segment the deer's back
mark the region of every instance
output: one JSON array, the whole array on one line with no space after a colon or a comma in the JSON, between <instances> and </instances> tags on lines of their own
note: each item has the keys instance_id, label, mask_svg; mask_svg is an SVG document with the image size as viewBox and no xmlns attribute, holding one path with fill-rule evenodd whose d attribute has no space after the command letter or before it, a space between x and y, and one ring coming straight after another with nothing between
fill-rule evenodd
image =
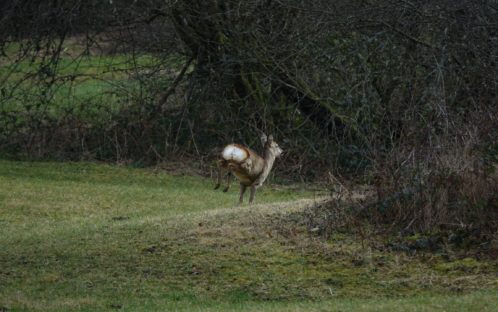
<instances>
[{"instance_id":1,"label":"deer's back","mask_svg":"<svg viewBox=\"0 0 498 312\"><path fill-rule=\"evenodd\" d=\"M233 172L242 183L248 185L252 184L262 172L264 165L264 159L251 149L242 145L236 144L232 144L225 146L220 156L224 162L224 166Z\"/></svg>"}]
</instances>

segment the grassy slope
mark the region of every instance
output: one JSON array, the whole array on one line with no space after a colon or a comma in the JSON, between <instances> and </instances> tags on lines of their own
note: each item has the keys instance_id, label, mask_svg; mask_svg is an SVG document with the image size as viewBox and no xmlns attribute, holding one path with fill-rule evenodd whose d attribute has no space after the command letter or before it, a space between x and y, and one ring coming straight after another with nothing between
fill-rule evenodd
<instances>
[{"instance_id":1,"label":"grassy slope","mask_svg":"<svg viewBox=\"0 0 498 312\"><path fill-rule=\"evenodd\" d=\"M361 310L432 310L438 308L460 311L475 309L490 312L498 300L495 263L465 259L459 262L445 263L435 256L414 258L401 253L383 252L366 248L351 234L338 234L328 241L312 237L299 222L299 204L268 204L251 207L234 207L236 189L227 194L212 191L210 181L188 176L172 176L151 170L124 168L92 164L35 163L0 161L0 308L36 310L93 310L97 309L154 310L176 309L183 310L251 310L258 311ZM286 190L272 190L267 187L256 198L261 203L292 201L312 194Z\"/></svg>"}]
</instances>

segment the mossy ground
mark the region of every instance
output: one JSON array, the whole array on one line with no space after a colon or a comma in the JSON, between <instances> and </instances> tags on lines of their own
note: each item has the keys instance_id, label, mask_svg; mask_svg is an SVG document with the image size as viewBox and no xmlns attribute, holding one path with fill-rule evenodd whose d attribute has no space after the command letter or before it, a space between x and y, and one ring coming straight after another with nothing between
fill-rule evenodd
<instances>
[{"instance_id":1,"label":"mossy ground","mask_svg":"<svg viewBox=\"0 0 498 312\"><path fill-rule=\"evenodd\" d=\"M381 248L383 243L365 243L352 232L337 233L328 238L316 236L300 219L304 207L314 203L313 193L267 186L257 195L258 205L235 207L236 190L226 193L213 191L211 180L190 176L173 176L161 171L80 163L40 163L0 161L0 309L9 310L217 310L279 310L284 311L333 310L352 310L373 311L377 306L385 310L430 310L435 307L461 311L465 307L491 311L498 298L497 264L493 261L468 258L449 261L433 253L408 254Z\"/></svg>"}]
</instances>

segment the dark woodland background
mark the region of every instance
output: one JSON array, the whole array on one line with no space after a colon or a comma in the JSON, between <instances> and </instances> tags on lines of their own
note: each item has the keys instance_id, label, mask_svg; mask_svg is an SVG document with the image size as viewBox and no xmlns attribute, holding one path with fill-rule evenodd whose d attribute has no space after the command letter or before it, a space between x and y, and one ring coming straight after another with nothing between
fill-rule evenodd
<instances>
[{"instance_id":1,"label":"dark woodland background","mask_svg":"<svg viewBox=\"0 0 498 312\"><path fill-rule=\"evenodd\" d=\"M478 228L496 232L498 215L498 187L496 170L498 151L498 2L491 0L410 1L406 0L306 0L227 0L191 1L72 0L32 1L11 0L0 3L0 150L3 156L18 159L95 160L145 166L180 159L191 160L207 171L220 145L237 142L257 147L261 132L272 133L286 153L273 172L279 183L328 181L331 191L337 185L369 184L375 188L377 195L375 202L350 208L355 215L364 215L374 223L389 224L405 230L428 230L452 227ZM81 70L89 63L98 63L104 71Z\"/></svg>"}]
</instances>

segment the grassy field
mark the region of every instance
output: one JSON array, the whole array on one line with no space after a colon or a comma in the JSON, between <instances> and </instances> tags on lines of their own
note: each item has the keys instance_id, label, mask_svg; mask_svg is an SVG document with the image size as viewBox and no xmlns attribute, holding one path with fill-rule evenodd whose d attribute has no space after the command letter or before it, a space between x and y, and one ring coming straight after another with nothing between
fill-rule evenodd
<instances>
[{"instance_id":1,"label":"grassy field","mask_svg":"<svg viewBox=\"0 0 498 312\"><path fill-rule=\"evenodd\" d=\"M118 111L137 98L144 100L144 92L148 95L152 94L150 87L159 90L167 89L175 74L176 70L183 62L182 57L176 56L160 59L151 55L111 54L104 55L96 53L86 54L86 47L70 39L64 45L64 51L55 63L52 59L43 57L43 53L31 56L25 53L20 43L10 43L6 48L6 55L0 56L0 83L2 90L0 97L0 112L31 112L36 111L57 118L69 114L87 122L98 123L109 117L110 113ZM23 117L18 116L22 122ZM160 71L161 75L156 74Z\"/></svg>"},{"instance_id":2,"label":"grassy field","mask_svg":"<svg viewBox=\"0 0 498 312\"><path fill-rule=\"evenodd\" d=\"M140 87L138 82L129 77L161 66L159 61L150 56L143 55L133 59L127 55L114 55L112 56L82 56L75 59L66 57L62 57L57 64L49 66L38 59L32 60L24 60L17 63L13 63L0 66L0 82L4 87L4 93L10 96L5 100L0 102L0 111L18 110L40 102L47 106L49 111L55 116L65 113L69 110L78 111L78 105L88 106L90 102L94 111L103 111L97 103L106 103L105 108L112 111L119 108L119 99L131 97L140 92ZM60 80L48 86L38 80L40 71L47 66ZM167 84L169 79L163 79L157 83ZM168 62L174 66L178 60L172 60Z\"/></svg>"},{"instance_id":3,"label":"grassy field","mask_svg":"<svg viewBox=\"0 0 498 312\"><path fill-rule=\"evenodd\" d=\"M365 245L352 233L336 233L328 240L310 233L302 220L302 213L307 205L313 204L315 194L297 189L266 186L257 196L257 205L236 207L237 187L228 193L212 190L212 181L198 177L167 174L163 171L83 163L33 163L2 160L0 164L0 311L33 310L37 311L98 310L157 311L175 310L196 311L468 311L493 311L498 303L498 267L496 262L471 258L449 260L435 254L410 255Z\"/></svg>"}]
</instances>

